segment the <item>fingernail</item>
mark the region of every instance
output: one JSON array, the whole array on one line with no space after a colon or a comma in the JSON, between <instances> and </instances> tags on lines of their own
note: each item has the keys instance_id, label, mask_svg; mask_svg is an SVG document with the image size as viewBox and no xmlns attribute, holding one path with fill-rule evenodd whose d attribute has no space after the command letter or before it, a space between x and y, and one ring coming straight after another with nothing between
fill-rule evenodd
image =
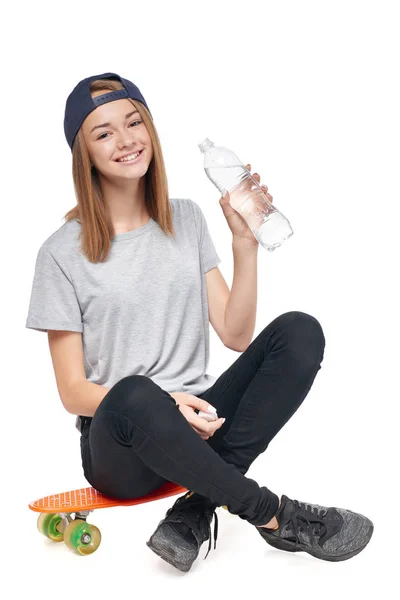
<instances>
[{"instance_id":1,"label":"fingernail","mask_svg":"<svg viewBox=\"0 0 400 600\"><path fill-rule=\"evenodd\" d=\"M222 421L222 425L226 420L226 418L223 418Z\"/></svg>"},{"instance_id":2,"label":"fingernail","mask_svg":"<svg viewBox=\"0 0 400 600\"><path fill-rule=\"evenodd\" d=\"M217 409L212 406L210 404L208 407L208 411L212 413L216 414L217 411L215 410Z\"/></svg>"}]
</instances>

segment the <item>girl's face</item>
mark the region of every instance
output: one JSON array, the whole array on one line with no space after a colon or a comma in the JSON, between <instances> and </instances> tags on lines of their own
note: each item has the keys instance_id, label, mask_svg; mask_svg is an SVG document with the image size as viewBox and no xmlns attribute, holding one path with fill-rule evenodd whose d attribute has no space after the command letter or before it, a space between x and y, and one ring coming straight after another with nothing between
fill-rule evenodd
<instances>
[{"instance_id":1,"label":"girl's face","mask_svg":"<svg viewBox=\"0 0 400 600\"><path fill-rule=\"evenodd\" d=\"M119 99L99 106L88 115L82 125L82 132L93 164L99 173L108 179L120 178L129 180L139 179L146 173L153 156L153 150L150 137L140 115L130 101L126 99ZM123 156L135 154L140 151L139 157L130 156L128 160L120 161ZM92 98L106 93L104 91L93 92Z\"/></svg>"}]
</instances>

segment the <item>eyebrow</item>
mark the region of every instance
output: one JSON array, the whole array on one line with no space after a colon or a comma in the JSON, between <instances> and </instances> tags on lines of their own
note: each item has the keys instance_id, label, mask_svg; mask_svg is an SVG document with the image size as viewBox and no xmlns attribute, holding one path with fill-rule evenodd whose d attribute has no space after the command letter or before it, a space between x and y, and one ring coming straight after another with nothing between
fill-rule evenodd
<instances>
[{"instance_id":1,"label":"eyebrow","mask_svg":"<svg viewBox=\"0 0 400 600\"><path fill-rule=\"evenodd\" d=\"M107 127L111 127L111 123L107 122L96 126L92 128L93 129L89 132L91 133L95 130L100 128ZM133 114L140 113L136 110L129 113L125 116L125 119L127 119L133 115Z\"/></svg>"}]
</instances>

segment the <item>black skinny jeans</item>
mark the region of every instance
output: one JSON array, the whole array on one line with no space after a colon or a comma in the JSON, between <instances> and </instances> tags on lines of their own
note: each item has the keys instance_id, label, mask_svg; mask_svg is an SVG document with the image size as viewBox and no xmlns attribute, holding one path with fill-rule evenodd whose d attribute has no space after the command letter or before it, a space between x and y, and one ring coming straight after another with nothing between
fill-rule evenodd
<instances>
[{"instance_id":1,"label":"black skinny jeans","mask_svg":"<svg viewBox=\"0 0 400 600\"><path fill-rule=\"evenodd\" d=\"M253 461L268 448L269 443L300 406L309 391L323 360L325 340L321 326L315 318L303 312L291 311L278 316L261 332L231 366L221 375L209 389L198 395L216 408L219 416L226 417L226 422L207 440L202 440L184 417L172 396L146 376L134 375L123 378L112 387L99 405L93 417L85 419L81 437L82 464L85 477L92 486L106 495L121 499L139 497L157 488L168 480L207 497L217 505L227 505L230 512L254 525L266 525L276 513L280 502L278 496L245 475Z\"/></svg>"}]
</instances>

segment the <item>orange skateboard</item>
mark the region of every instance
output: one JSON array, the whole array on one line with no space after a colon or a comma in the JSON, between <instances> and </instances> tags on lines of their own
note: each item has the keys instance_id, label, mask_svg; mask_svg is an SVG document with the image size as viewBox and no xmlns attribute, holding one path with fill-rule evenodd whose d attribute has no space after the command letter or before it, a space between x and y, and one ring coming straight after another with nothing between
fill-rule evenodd
<instances>
[{"instance_id":1,"label":"orange skateboard","mask_svg":"<svg viewBox=\"0 0 400 600\"><path fill-rule=\"evenodd\" d=\"M101 533L97 527L86 522L87 516L95 509L116 506L130 506L153 501L186 492L187 489L171 482L167 482L152 492L144 496L128 500L119 500L105 496L93 488L89 487L44 497L30 503L29 508L33 511L41 513L38 518L37 525L40 532L53 541L58 542L64 541L68 547L82 555L92 554L99 546L101 541ZM75 514L74 519L71 514Z\"/></svg>"}]
</instances>

